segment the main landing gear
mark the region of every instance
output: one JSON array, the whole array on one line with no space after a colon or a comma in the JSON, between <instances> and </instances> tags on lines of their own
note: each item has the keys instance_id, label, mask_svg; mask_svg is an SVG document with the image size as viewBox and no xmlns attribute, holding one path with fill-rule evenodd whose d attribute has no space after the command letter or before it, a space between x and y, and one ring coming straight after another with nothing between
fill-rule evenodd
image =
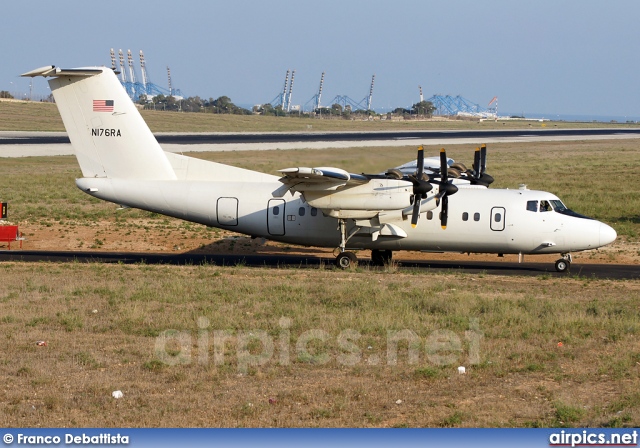
<instances>
[{"instance_id":1,"label":"main landing gear","mask_svg":"<svg viewBox=\"0 0 640 448\"><path fill-rule=\"evenodd\" d=\"M354 269L358 264L358 260L354 252L345 251L340 253L336 258L336 266L342 269Z\"/></svg>"},{"instance_id":2,"label":"main landing gear","mask_svg":"<svg viewBox=\"0 0 640 448\"><path fill-rule=\"evenodd\" d=\"M346 251L346 245L349 239L359 231L360 227L355 227L348 236L347 234L346 225L346 219L339 219L339 228L341 235L341 241L340 246L336 249L338 253L335 260L336 267L346 270L347 269L354 269L358 264L358 260L354 252ZM379 250L375 249L371 251L371 265L378 266L384 266L390 264L392 257L392 250Z\"/></svg>"},{"instance_id":3,"label":"main landing gear","mask_svg":"<svg viewBox=\"0 0 640 448\"><path fill-rule=\"evenodd\" d=\"M392 250L381 250L373 249L371 252L371 265L376 266L385 266L390 264L392 259Z\"/></svg>"},{"instance_id":4,"label":"main landing gear","mask_svg":"<svg viewBox=\"0 0 640 448\"><path fill-rule=\"evenodd\" d=\"M569 253L561 254L562 258L555 262L555 267L556 271L562 273L566 272L570 270L570 265L572 261L572 257Z\"/></svg>"},{"instance_id":5,"label":"main landing gear","mask_svg":"<svg viewBox=\"0 0 640 448\"><path fill-rule=\"evenodd\" d=\"M341 235L341 242L338 249L339 253L336 258L335 262L337 267L343 269L352 269L356 268L358 264L358 260L354 252L346 251L346 243L352 236L360 230L360 227L356 226L348 236L346 232L346 219L339 219L339 228Z\"/></svg>"}]
</instances>

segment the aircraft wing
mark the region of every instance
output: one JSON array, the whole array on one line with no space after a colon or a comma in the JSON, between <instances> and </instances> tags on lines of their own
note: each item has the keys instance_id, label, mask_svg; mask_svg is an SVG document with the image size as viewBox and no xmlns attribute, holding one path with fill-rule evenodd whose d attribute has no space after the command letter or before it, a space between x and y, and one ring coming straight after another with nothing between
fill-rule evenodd
<instances>
[{"instance_id":1,"label":"aircraft wing","mask_svg":"<svg viewBox=\"0 0 640 448\"><path fill-rule=\"evenodd\" d=\"M304 167L298 167L296 168L287 168L278 171L284 176L279 179L290 190L303 192L304 191L333 191L344 186L352 186L361 185L369 182L369 178L363 175L350 173L339 168L329 167L318 167L314 168Z\"/></svg>"}]
</instances>

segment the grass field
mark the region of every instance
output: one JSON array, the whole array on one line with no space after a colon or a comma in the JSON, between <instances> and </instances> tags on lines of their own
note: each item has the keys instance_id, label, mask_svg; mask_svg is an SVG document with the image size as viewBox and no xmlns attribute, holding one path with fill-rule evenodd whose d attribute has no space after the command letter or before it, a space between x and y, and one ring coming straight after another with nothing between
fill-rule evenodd
<instances>
[{"instance_id":1,"label":"grass field","mask_svg":"<svg viewBox=\"0 0 640 448\"><path fill-rule=\"evenodd\" d=\"M254 115L243 116L235 115L219 115L200 113L189 113L150 111L141 111L142 115L153 132L240 132L351 131L440 129L475 129L544 128L608 127L606 126L637 128L640 124L614 123L589 123L517 121L483 122L462 120L436 121L405 120L397 121L370 121L313 119L292 117L266 117ZM0 131L65 131L55 103L0 101Z\"/></svg>"},{"instance_id":2,"label":"grass field","mask_svg":"<svg viewBox=\"0 0 640 448\"><path fill-rule=\"evenodd\" d=\"M344 272L327 267L315 269L191 266L25 263L0 263L1 374L6 380L0 394L0 426L152 427L255 426L343 427L578 426L640 426L640 282L599 280L577 276L524 278L387 269ZM214 241L217 231L136 210L115 211L115 205L97 201L77 190L73 180L81 174L73 157L2 159L0 166L0 196L9 202L10 219L27 232L27 245L45 235L66 248L113 249L126 237L150 248L167 235L181 248L189 248L194 238ZM625 241L638 242L640 218L640 154L635 140L490 144L488 171L497 178L495 188L516 188L521 183L558 194L572 209L612 224ZM393 148L204 153L200 157L267 172L290 166L338 166L354 172L379 172L415 158L415 147ZM448 155L469 164L473 147L451 147ZM92 236L79 242L74 235L81 230ZM118 401L110 396L115 389L125 393ZM457 366L465 366L468 374L458 375ZM437 155L437 148L427 147L427 155Z\"/></svg>"},{"instance_id":3,"label":"grass field","mask_svg":"<svg viewBox=\"0 0 640 448\"><path fill-rule=\"evenodd\" d=\"M640 422L639 283L573 278L562 279L494 277L387 270L346 272L321 269L251 269L243 267L4 263L0 268L3 287L0 299L2 330L0 371L5 381L0 397L0 423L4 426L385 426L638 426ZM125 394L119 401L110 397L115 389ZM457 366L465 366L468 374L458 375ZM47 346L36 346L38 340L47 340Z\"/></svg>"}]
</instances>

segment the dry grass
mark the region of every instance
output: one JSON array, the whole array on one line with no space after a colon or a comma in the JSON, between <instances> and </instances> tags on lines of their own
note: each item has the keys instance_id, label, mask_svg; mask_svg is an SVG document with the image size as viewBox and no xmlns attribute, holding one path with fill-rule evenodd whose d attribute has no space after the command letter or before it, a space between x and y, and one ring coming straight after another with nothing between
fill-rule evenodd
<instances>
[{"instance_id":1,"label":"dry grass","mask_svg":"<svg viewBox=\"0 0 640 448\"><path fill-rule=\"evenodd\" d=\"M3 361L0 365L5 384L0 395L0 423L4 426L301 426L305 427L328 426L639 426L640 409L639 283L584 279L514 278L362 270L348 273L322 269L252 269L241 267L7 263L0 266ZM420 338L415 364L409 359L406 343L400 343L397 365L388 365L388 332L411 330ZM171 366L159 360L157 338L168 330L178 330L187 340L183 348L172 338L163 351L181 362ZM215 362L215 331L228 331L224 363ZM427 348L436 330L461 344L444 346L429 354ZM242 370L236 344L244 337L255 363ZM258 355L269 353L257 338L263 332L274 342L273 353L259 366ZM310 334L326 336L325 341L311 341L305 354L295 344ZM477 362L470 358L473 349L469 338L481 331ZM347 330L354 332L349 346L338 343ZM124 399L111 399L112 390L123 390ZM467 375L457 375L458 364L468 368ZM47 340L47 347L35 346L37 340ZM347 364L340 356L356 354ZM445 364L433 356L448 357Z\"/></svg>"},{"instance_id":2,"label":"dry grass","mask_svg":"<svg viewBox=\"0 0 640 448\"><path fill-rule=\"evenodd\" d=\"M333 119L334 120L291 117L266 117L255 115L244 116L234 115L219 115L200 113L187 113L143 110L141 114L153 132L246 132L345 131L407 130L430 129L434 130L445 129L503 129L540 128L571 128L594 127L631 127L638 128L639 124L617 123L582 123L560 122L547 123L514 121L484 122L461 120L428 120L372 121ZM47 103L12 101L0 101L0 131L65 131L55 104Z\"/></svg>"}]
</instances>

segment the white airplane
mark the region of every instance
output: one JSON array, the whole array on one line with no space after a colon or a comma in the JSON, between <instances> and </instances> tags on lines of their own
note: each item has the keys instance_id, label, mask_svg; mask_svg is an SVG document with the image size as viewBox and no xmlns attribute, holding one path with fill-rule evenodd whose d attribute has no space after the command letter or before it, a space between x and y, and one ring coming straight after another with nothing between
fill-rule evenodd
<instances>
[{"instance_id":1,"label":"white airplane","mask_svg":"<svg viewBox=\"0 0 640 448\"><path fill-rule=\"evenodd\" d=\"M137 208L252 236L298 245L336 248L336 265L342 268L354 267L358 261L352 249L371 249L373 264L388 263L396 250L479 253L518 254L520 262L525 254L562 254L555 266L558 272L568 271L572 259L570 253L598 248L614 241L618 235L610 226L571 211L553 193L523 189L487 189L493 179L485 172L486 148L476 150L473 170L452 162L442 149L439 158L424 158L422 147L418 151L417 160L381 174L353 174L338 168L325 167L309 168L303 167L280 169L280 177L163 151L112 70L102 67L67 69L48 66L21 75L51 77L49 84L84 176L76 180L77 187L92 196L123 206Z\"/></svg>"}]
</instances>

